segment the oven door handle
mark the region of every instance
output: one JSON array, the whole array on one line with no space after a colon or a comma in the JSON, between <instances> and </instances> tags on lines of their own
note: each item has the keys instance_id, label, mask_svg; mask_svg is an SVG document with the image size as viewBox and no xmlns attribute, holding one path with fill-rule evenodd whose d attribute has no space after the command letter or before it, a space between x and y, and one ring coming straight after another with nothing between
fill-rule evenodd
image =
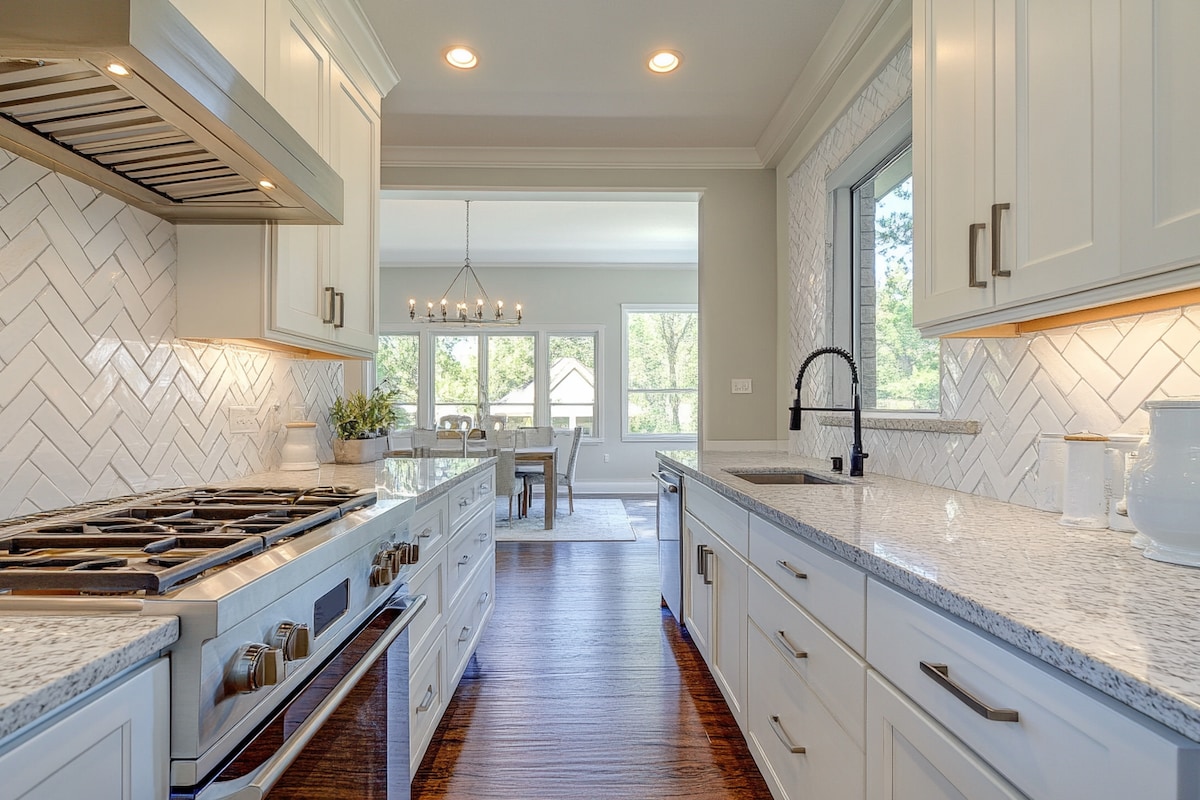
<instances>
[{"instance_id":1,"label":"oven door handle","mask_svg":"<svg viewBox=\"0 0 1200 800\"><path fill-rule=\"evenodd\" d=\"M198 800L260 800L266 796L359 682L410 624L427 602L425 594L409 598L407 607L318 706L271 757L254 771L237 779L212 784L196 796Z\"/></svg>"}]
</instances>

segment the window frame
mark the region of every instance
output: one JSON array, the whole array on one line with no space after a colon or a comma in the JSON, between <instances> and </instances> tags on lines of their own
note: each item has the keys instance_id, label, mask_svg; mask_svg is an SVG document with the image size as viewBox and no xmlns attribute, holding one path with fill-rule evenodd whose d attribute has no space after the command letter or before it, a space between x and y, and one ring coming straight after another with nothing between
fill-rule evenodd
<instances>
[{"instance_id":1,"label":"window frame","mask_svg":"<svg viewBox=\"0 0 1200 800\"><path fill-rule=\"evenodd\" d=\"M621 362L621 440L627 442L681 442L696 443L699 438L699 430L694 434L640 434L630 432L628 408L629 404L629 347L628 336L629 324L628 319L630 313L645 313L649 312L674 313L688 312L697 314L697 349L699 349L699 313L698 304L657 303L653 304L635 304L621 305L621 341L622 345ZM694 390L697 406L700 401L700 379L697 373L697 384ZM699 411L697 417L697 427L699 428Z\"/></svg>"},{"instance_id":2,"label":"window frame","mask_svg":"<svg viewBox=\"0 0 1200 800\"><path fill-rule=\"evenodd\" d=\"M419 335L419 349L417 418L421 426L431 427L436 423L433 375L434 361L434 339L436 335L480 337L478 374L485 382L487 377L488 337L534 336L535 388L534 421L538 426L551 424L549 394L549 339L551 335L592 337L595 343L594 390L594 414L592 435L581 438L586 443L603 443L605 439L604 422L604 349L605 325L549 324L523 324L519 326L475 326L395 324L381 326L380 336ZM369 375L374 383L376 372L373 362Z\"/></svg>"},{"instance_id":3,"label":"window frame","mask_svg":"<svg viewBox=\"0 0 1200 800\"><path fill-rule=\"evenodd\" d=\"M829 254L830 308L827 336L830 342L851 352L858 364L862 360L857 309L860 299L858 275L860 262L855 250L858 211L854 190L880 166L912 144L912 102L910 98L902 104L854 149L852 153L830 173L826 181L828 209L827 224L827 249ZM829 383L825 388L834 406L850 408L851 403L849 380L834 380L842 371L831 370L826 373ZM879 417L906 418L937 418L941 416L941 397L937 409L916 410L912 409L898 410L864 408L864 414Z\"/></svg>"}]
</instances>

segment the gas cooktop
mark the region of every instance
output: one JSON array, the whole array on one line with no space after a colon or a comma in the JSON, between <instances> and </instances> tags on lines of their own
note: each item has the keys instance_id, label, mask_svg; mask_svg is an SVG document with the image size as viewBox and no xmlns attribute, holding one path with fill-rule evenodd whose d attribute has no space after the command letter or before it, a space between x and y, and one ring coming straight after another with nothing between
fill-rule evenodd
<instances>
[{"instance_id":1,"label":"gas cooktop","mask_svg":"<svg viewBox=\"0 0 1200 800\"><path fill-rule=\"evenodd\" d=\"M32 525L22 519L10 535L0 528L0 592L101 593L136 593L156 595L258 553L375 502L375 492L359 492L346 486L287 489L251 487L203 487L184 490L148 501L116 502L105 508L65 509L53 516L38 515Z\"/></svg>"}]
</instances>

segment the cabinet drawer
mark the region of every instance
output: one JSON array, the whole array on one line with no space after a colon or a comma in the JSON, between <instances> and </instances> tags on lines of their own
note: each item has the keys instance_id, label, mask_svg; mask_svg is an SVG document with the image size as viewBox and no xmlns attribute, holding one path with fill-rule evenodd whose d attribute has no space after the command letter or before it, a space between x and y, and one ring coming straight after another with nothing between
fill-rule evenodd
<instances>
[{"instance_id":1,"label":"cabinet drawer","mask_svg":"<svg viewBox=\"0 0 1200 800\"><path fill-rule=\"evenodd\" d=\"M460 601L452 609L446 631L448 673L447 685L452 692L465 669L467 662L477 646L494 605L495 581L495 567L493 559L477 572L467 586Z\"/></svg>"},{"instance_id":2,"label":"cabinet drawer","mask_svg":"<svg viewBox=\"0 0 1200 800\"><path fill-rule=\"evenodd\" d=\"M443 495L415 510L409 524L410 536L420 547L420 562L434 557L445 544L449 529L447 496Z\"/></svg>"},{"instance_id":3,"label":"cabinet drawer","mask_svg":"<svg viewBox=\"0 0 1200 800\"><path fill-rule=\"evenodd\" d=\"M480 507L494 503L494 470L490 469L473 477L448 491L448 503L450 519L450 527L452 531L464 521L473 515Z\"/></svg>"},{"instance_id":4,"label":"cabinet drawer","mask_svg":"<svg viewBox=\"0 0 1200 800\"><path fill-rule=\"evenodd\" d=\"M449 605L453 606L467 581L469 581L482 560L489 559L494 560L493 545L494 518L490 506L471 519L458 531L452 537L447 547L446 570L446 592Z\"/></svg>"},{"instance_id":5,"label":"cabinet drawer","mask_svg":"<svg viewBox=\"0 0 1200 800\"><path fill-rule=\"evenodd\" d=\"M799 678L756 624L750 624L748 648L750 667L748 702L748 738L754 755L777 800L800 800L804 798L828 798L832 800L861 800L864 795L864 753L834 719L804 682ZM790 745L804 748L804 752L792 752Z\"/></svg>"},{"instance_id":6,"label":"cabinet drawer","mask_svg":"<svg viewBox=\"0 0 1200 800\"><path fill-rule=\"evenodd\" d=\"M757 516L751 515L749 549L751 563L781 588L783 592L858 653L864 653L865 637L865 573Z\"/></svg>"},{"instance_id":7,"label":"cabinet drawer","mask_svg":"<svg viewBox=\"0 0 1200 800\"><path fill-rule=\"evenodd\" d=\"M430 650L410 671L409 696L410 774L415 774L449 699L445 690L445 640L444 629L438 628L437 635Z\"/></svg>"},{"instance_id":8,"label":"cabinet drawer","mask_svg":"<svg viewBox=\"0 0 1200 800\"><path fill-rule=\"evenodd\" d=\"M443 553L438 553L436 558L427 560L423 554L419 567L409 580L409 595L425 595L428 599L425 607L416 617L409 627L409 652L413 660L420 659L434 636L443 629L448 598L446 592L446 560Z\"/></svg>"},{"instance_id":9,"label":"cabinet drawer","mask_svg":"<svg viewBox=\"0 0 1200 800\"><path fill-rule=\"evenodd\" d=\"M865 749L863 725L865 697L865 663L761 575L751 572L749 589L749 617L765 634L779 654L808 684L860 749Z\"/></svg>"},{"instance_id":10,"label":"cabinet drawer","mask_svg":"<svg viewBox=\"0 0 1200 800\"><path fill-rule=\"evenodd\" d=\"M872 579L868 584L867 656L870 664L953 734L1024 792L1035 798L1082 797L1090 798L1191 797L1200 785L1200 746L982 632ZM1018 712L1016 721L989 720L949 690L935 675L943 668L948 679L986 706ZM921 662L941 667L922 670Z\"/></svg>"},{"instance_id":11,"label":"cabinet drawer","mask_svg":"<svg viewBox=\"0 0 1200 800\"><path fill-rule=\"evenodd\" d=\"M688 480L684 485L684 499L685 509L721 538L735 551L745 559L747 555L749 512L705 486Z\"/></svg>"}]
</instances>

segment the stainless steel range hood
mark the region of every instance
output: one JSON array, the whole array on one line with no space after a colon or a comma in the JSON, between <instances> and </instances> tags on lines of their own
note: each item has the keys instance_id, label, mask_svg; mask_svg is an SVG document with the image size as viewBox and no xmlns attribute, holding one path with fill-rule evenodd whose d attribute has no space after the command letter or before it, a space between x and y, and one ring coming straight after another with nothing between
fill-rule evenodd
<instances>
[{"instance_id":1,"label":"stainless steel range hood","mask_svg":"<svg viewBox=\"0 0 1200 800\"><path fill-rule=\"evenodd\" d=\"M179 222L244 222L264 220L310 224L340 224L343 196L341 178L274 109L167 0L0 0L0 147L68 175L156 215Z\"/></svg>"}]
</instances>

